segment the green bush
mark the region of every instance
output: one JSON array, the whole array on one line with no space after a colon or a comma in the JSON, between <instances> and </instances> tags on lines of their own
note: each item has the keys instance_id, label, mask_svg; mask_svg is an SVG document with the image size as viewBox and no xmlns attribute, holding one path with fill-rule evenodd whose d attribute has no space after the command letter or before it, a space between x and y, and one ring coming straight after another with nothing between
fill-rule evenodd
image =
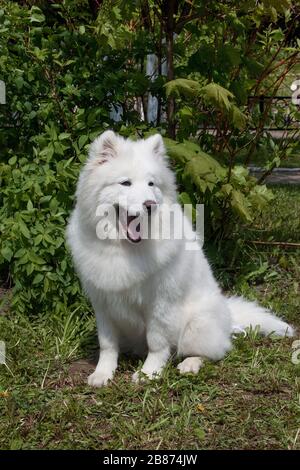
<instances>
[{"instance_id":1,"label":"green bush","mask_svg":"<svg viewBox=\"0 0 300 470\"><path fill-rule=\"evenodd\" d=\"M79 168L79 163L74 163L74 157L61 159L61 154L53 149L63 144L65 155L72 153L73 145L65 134L57 135L54 129L49 128L48 145L44 144L42 148L34 147L34 155L11 157L6 164L1 164L1 196L0 225L1 239L0 262L2 266L9 263L9 273L14 284L14 293L12 306L23 312L41 312L49 309L58 312L66 305L75 302L80 292L79 285L73 273L68 254L65 245L65 229L67 217L71 208L74 190Z\"/></svg>"},{"instance_id":2,"label":"green bush","mask_svg":"<svg viewBox=\"0 0 300 470\"><path fill-rule=\"evenodd\" d=\"M179 193L180 200L183 204L190 203L194 205L198 203L205 203L206 229L206 242L222 237L232 236L232 232L238 222L251 223L254 218L268 203L272 198L272 192L264 185L257 185L256 178L250 176L248 169L239 165L233 166L229 179L228 170L219 164L217 160L202 151L198 144L187 141L180 143L165 138L169 156L179 165L178 178L184 191Z\"/></svg>"}]
</instances>

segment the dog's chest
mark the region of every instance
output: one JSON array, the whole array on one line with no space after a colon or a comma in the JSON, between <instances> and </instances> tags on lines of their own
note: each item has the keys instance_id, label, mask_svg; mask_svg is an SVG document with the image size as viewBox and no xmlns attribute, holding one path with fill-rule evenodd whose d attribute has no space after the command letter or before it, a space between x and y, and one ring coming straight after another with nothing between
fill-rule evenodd
<instances>
[{"instance_id":1,"label":"dog's chest","mask_svg":"<svg viewBox=\"0 0 300 470\"><path fill-rule=\"evenodd\" d=\"M106 294L106 302L110 307L111 311L111 315L115 316L119 319L129 319L135 322L140 321L144 322L145 319L148 313L151 294L149 291L149 286L147 286L145 282L140 285L137 285L129 289L112 293L108 297Z\"/></svg>"}]
</instances>

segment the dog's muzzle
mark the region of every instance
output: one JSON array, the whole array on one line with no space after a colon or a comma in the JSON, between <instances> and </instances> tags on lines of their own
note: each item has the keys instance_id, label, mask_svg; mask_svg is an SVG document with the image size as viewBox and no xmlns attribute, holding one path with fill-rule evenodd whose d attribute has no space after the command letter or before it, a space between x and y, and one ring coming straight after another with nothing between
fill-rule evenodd
<instances>
[{"instance_id":1,"label":"dog's muzzle","mask_svg":"<svg viewBox=\"0 0 300 470\"><path fill-rule=\"evenodd\" d=\"M155 211L157 207L157 203L155 201L151 200L148 200L143 203L143 206L146 210L149 216L150 215Z\"/></svg>"}]
</instances>

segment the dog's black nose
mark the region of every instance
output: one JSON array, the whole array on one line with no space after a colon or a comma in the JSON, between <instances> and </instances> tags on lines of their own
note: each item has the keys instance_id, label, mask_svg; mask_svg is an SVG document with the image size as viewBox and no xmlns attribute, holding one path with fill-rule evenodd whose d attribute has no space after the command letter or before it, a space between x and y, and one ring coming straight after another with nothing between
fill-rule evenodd
<instances>
[{"instance_id":1,"label":"dog's black nose","mask_svg":"<svg viewBox=\"0 0 300 470\"><path fill-rule=\"evenodd\" d=\"M149 215L151 212L151 211L155 210L155 209L157 205L158 204L154 201L152 200L148 200L143 203L145 204L143 204Z\"/></svg>"}]
</instances>

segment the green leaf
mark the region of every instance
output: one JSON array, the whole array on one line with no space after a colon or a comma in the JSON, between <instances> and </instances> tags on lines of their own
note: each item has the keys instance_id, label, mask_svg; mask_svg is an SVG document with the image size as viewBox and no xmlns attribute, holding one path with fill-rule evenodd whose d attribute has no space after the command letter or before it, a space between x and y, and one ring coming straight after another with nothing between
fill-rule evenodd
<instances>
[{"instance_id":1,"label":"green leaf","mask_svg":"<svg viewBox=\"0 0 300 470\"><path fill-rule=\"evenodd\" d=\"M36 274L36 275L33 280L33 283L31 284L35 285L40 283L44 278L44 274L40 273Z\"/></svg>"},{"instance_id":2,"label":"green leaf","mask_svg":"<svg viewBox=\"0 0 300 470\"><path fill-rule=\"evenodd\" d=\"M12 250L7 246L6 246L1 249L1 253L4 259L5 259L10 262L12 258L13 254Z\"/></svg>"},{"instance_id":3,"label":"green leaf","mask_svg":"<svg viewBox=\"0 0 300 470\"><path fill-rule=\"evenodd\" d=\"M229 196L233 188L231 184L225 183L227 184L222 185L221 188L221 192L225 194L227 196Z\"/></svg>"},{"instance_id":4,"label":"green leaf","mask_svg":"<svg viewBox=\"0 0 300 470\"><path fill-rule=\"evenodd\" d=\"M28 200L27 205L27 210L30 212L34 211L33 210L33 205L31 201L32 200Z\"/></svg>"},{"instance_id":5,"label":"green leaf","mask_svg":"<svg viewBox=\"0 0 300 470\"><path fill-rule=\"evenodd\" d=\"M44 293L47 293L49 289L50 286L49 281L47 277L45 277L44 282Z\"/></svg>"},{"instance_id":6,"label":"green leaf","mask_svg":"<svg viewBox=\"0 0 300 470\"><path fill-rule=\"evenodd\" d=\"M200 94L205 102L208 104L211 104L221 109L226 109L228 112L231 106L230 101L234 96L230 91L215 83L211 83L201 88Z\"/></svg>"},{"instance_id":7,"label":"green leaf","mask_svg":"<svg viewBox=\"0 0 300 470\"><path fill-rule=\"evenodd\" d=\"M18 223L19 228L22 234L28 239L30 238L30 233L26 225L23 221L23 220L20 219Z\"/></svg>"},{"instance_id":8,"label":"green leaf","mask_svg":"<svg viewBox=\"0 0 300 470\"><path fill-rule=\"evenodd\" d=\"M79 139L78 140L78 145L79 149L83 149L81 148L87 143L88 139L88 135L81 135Z\"/></svg>"},{"instance_id":9,"label":"green leaf","mask_svg":"<svg viewBox=\"0 0 300 470\"><path fill-rule=\"evenodd\" d=\"M19 258L23 257L26 252L27 251L23 248L21 248L18 250L17 251L14 256L15 258Z\"/></svg>"},{"instance_id":10,"label":"green leaf","mask_svg":"<svg viewBox=\"0 0 300 470\"><path fill-rule=\"evenodd\" d=\"M43 235L41 234L40 234L36 236L34 240L34 245L37 246L40 244L43 239Z\"/></svg>"},{"instance_id":11,"label":"green leaf","mask_svg":"<svg viewBox=\"0 0 300 470\"><path fill-rule=\"evenodd\" d=\"M64 132L60 134L59 133L58 139L60 140L64 140L70 138L71 134L70 133L66 133Z\"/></svg>"},{"instance_id":12,"label":"green leaf","mask_svg":"<svg viewBox=\"0 0 300 470\"><path fill-rule=\"evenodd\" d=\"M17 163L17 158L18 157L14 156L10 158L8 162L10 166L11 164L11 166L15 165L16 161Z\"/></svg>"},{"instance_id":13,"label":"green leaf","mask_svg":"<svg viewBox=\"0 0 300 470\"><path fill-rule=\"evenodd\" d=\"M41 10L41 9L36 6L32 6L32 7L30 11L30 21L33 22L42 23L45 21L45 17Z\"/></svg>"},{"instance_id":14,"label":"green leaf","mask_svg":"<svg viewBox=\"0 0 300 470\"><path fill-rule=\"evenodd\" d=\"M233 124L236 129L242 130L245 128L247 120L246 116L240 110L236 105L232 104L231 105L230 112L230 116Z\"/></svg>"},{"instance_id":15,"label":"green leaf","mask_svg":"<svg viewBox=\"0 0 300 470\"><path fill-rule=\"evenodd\" d=\"M179 194L179 201L180 201L182 205L187 204L192 204L192 202L188 193L184 192L183 192Z\"/></svg>"},{"instance_id":16,"label":"green leaf","mask_svg":"<svg viewBox=\"0 0 300 470\"><path fill-rule=\"evenodd\" d=\"M265 207L274 199L274 196L271 190L266 187L266 185L256 185L255 187L251 189L249 196L249 199L256 209L260 211Z\"/></svg>"},{"instance_id":17,"label":"green leaf","mask_svg":"<svg viewBox=\"0 0 300 470\"><path fill-rule=\"evenodd\" d=\"M26 266L26 272L29 277L33 272L35 268L35 265L32 263L28 264Z\"/></svg>"},{"instance_id":18,"label":"green leaf","mask_svg":"<svg viewBox=\"0 0 300 470\"><path fill-rule=\"evenodd\" d=\"M45 260L44 260L39 256L34 253L35 252L30 252L28 255L28 259L32 262L36 264L42 265L45 264Z\"/></svg>"},{"instance_id":19,"label":"green leaf","mask_svg":"<svg viewBox=\"0 0 300 470\"><path fill-rule=\"evenodd\" d=\"M166 90L166 96L168 97L172 95L173 96L179 96L181 95L192 98L199 95L201 88L200 84L196 81L182 78L178 79L176 79L168 82L165 84Z\"/></svg>"},{"instance_id":20,"label":"green leaf","mask_svg":"<svg viewBox=\"0 0 300 470\"><path fill-rule=\"evenodd\" d=\"M233 182L239 185L244 186L246 183L246 178L248 178L249 174L249 170L243 166L241 165L235 165L231 172L231 178Z\"/></svg>"},{"instance_id":21,"label":"green leaf","mask_svg":"<svg viewBox=\"0 0 300 470\"><path fill-rule=\"evenodd\" d=\"M231 193L231 203L232 207L239 217L246 222L251 222L253 219L250 213L249 209L250 205L249 203L243 194L239 191L234 189Z\"/></svg>"}]
</instances>

